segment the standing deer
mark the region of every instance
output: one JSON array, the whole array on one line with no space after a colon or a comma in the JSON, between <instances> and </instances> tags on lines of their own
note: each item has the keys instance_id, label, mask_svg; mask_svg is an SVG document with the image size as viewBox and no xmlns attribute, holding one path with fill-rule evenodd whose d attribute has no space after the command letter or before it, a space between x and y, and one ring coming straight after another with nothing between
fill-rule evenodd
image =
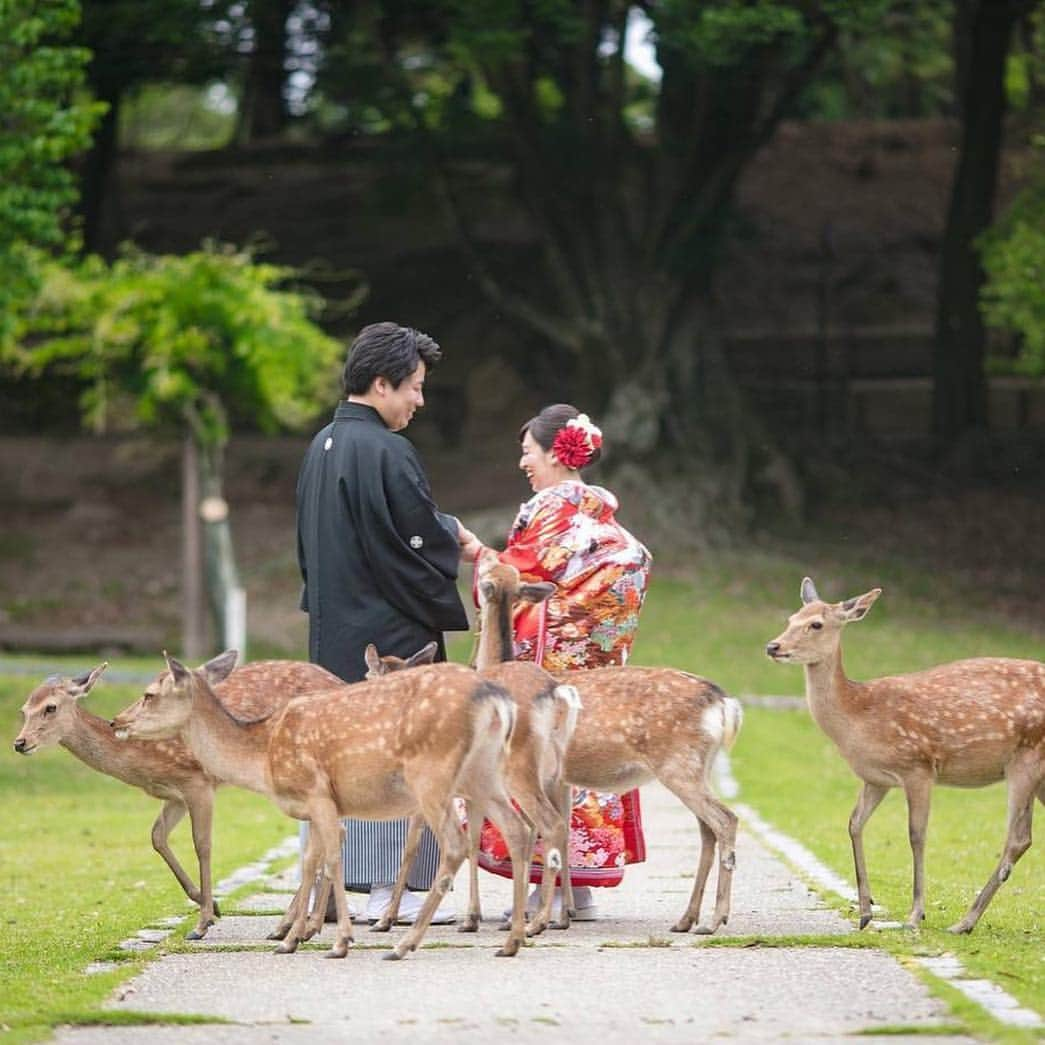
<instances>
[{"instance_id":1,"label":"standing deer","mask_svg":"<svg viewBox=\"0 0 1045 1045\"><path fill-rule=\"evenodd\" d=\"M713 794L708 777L717 751L731 747L742 724L742 706L709 680L673 669L618 666L553 673L553 677L576 688L581 707L566 755L562 779L570 785L599 791L622 792L656 779L676 795L698 819L703 843L690 901L671 931L714 933L729 917L737 819L734 813ZM522 582L518 569L485 552L477 563L482 636L477 650L476 665L483 672L513 657L511 621L513 606L521 599L534 600L533 586ZM707 927L699 923L700 907L717 844L719 857L715 910ZM563 864L563 910L573 907L567 860Z\"/></svg>"},{"instance_id":2,"label":"standing deer","mask_svg":"<svg viewBox=\"0 0 1045 1045\"><path fill-rule=\"evenodd\" d=\"M579 701L573 686L559 685L550 674L531 662L497 664L481 674L505 688L516 703L517 715L506 763L506 781L509 793L516 802L531 832L526 851L528 860L538 834L544 840L545 852L539 908L526 926L527 937L540 934L551 924L556 928L569 928L569 915L564 905L559 921L551 922L555 878L566 860L568 845L568 823L561 810L562 773L566 747L575 727ZM469 907L458 931L477 932L481 916L478 882L478 846L482 819L468 810L470 880ZM385 932L394 921L408 870L420 838L421 822L416 816L410 825L399 874L389 907L373 929ZM369 679L410 667L425 650L407 660L392 656L380 657L372 644L365 653Z\"/></svg>"},{"instance_id":3,"label":"standing deer","mask_svg":"<svg viewBox=\"0 0 1045 1045\"><path fill-rule=\"evenodd\" d=\"M118 742L108 722L83 708L80 701L88 694L108 665L104 663L78 677L51 676L33 690L22 707L23 727L14 742L14 751L26 755L59 743L89 767L143 790L164 803L150 833L153 847L165 861L189 899L200 906L198 922L187 938L201 939L220 913L212 893L211 856L213 801L216 784L179 740ZM277 692L289 697L338 684L338 678L316 665L287 661L269 661L250 664L233 671L220 687L221 697L228 707L250 717L265 711L262 687L276 676L281 681ZM199 868L200 888L195 887L168 844L169 835L188 811Z\"/></svg>"},{"instance_id":4,"label":"standing deer","mask_svg":"<svg viewBox=\"0 0 1045 1045\"><path fill-rule=\"evenodd\" d=\"M1006 778L1008 785L1008 832L999 864L963 918L948 931L968 934L1030 844L1034 795L1045 804L1045 663L1005 658L969 658L917 672L859 682L848 680L842 667L841 636L845 624L862 619L881 594L880 588L835 604L822 601L808 576L801 584L802 608L790 617L787 629L765 647L773 660L804 665L807 701L813 719L830 738L864 785L849 821L858 892L861 930L870 922L872 904L862 844L863 827L891 787L905 789L913 864L913 904L905 926L916 929L925 915L923 857L933 783L961 787L981 787Z\"/></svg>"},{"instance_id":5,"label":"standing deer","mask_svg":"<svg viewBox=\"0 0 1045 1045\"><path fill-rule=\"evenodd\" d=\"M383 820L421 813L436 835L442 853L436 879L411 930L386 957L400 960L417 947L466 852L466 843L452 804L455 794L467 798L480 815L487 811L504 832L513 856L522 862L528 832L512 806L502 782L505 746L514 722L515 707L504 690L460 665L440 664L297 698L265 718L243 723L222 706L212 687L228 673L227 653L192 671L168 656L168 668L137 702L112 721L117 737L160 737L180 734L201 765L216 779L267 795L289 816L309 822L311 830L299 894L308 889L319 867L332 886L338 915L335 941L329 957L344 957L353 937L342 877L340 816ZM307 903L298 903L292 925L278 951L288 954L306 935ZM499 956L514 956L525 938L521 906ZM513 885L517 903L524 898L525 882L521 869ZM317 903L312 922L324 916Z\"/></svg>"}]
</instances>

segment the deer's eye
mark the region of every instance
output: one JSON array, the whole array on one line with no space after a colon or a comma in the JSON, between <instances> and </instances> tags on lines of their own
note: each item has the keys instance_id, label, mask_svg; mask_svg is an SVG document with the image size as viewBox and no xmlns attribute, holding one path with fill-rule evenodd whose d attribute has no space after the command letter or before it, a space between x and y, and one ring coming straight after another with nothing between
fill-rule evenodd
<instances>
[{"instance_id":1,"label":"deer's eye","mask_svg":"<svg viewBox=\"0 0 1045 1045\"><path fill-rule=\"evenodd\" d=\"M809 626L814 630L818 630L822 629L823 625L822 621L812 621Z\"/></svg>"},{"instance_id":2,"label":"deer's eye","mask_svg":"<svg viewBox=\"0 0 1045 1045\"><path fill-rule=\"evenodd\" d=\"M45 706L44 711L45 714L54 714L57 710L57 704L49 704Z\"/></svg>"}]
</instances>

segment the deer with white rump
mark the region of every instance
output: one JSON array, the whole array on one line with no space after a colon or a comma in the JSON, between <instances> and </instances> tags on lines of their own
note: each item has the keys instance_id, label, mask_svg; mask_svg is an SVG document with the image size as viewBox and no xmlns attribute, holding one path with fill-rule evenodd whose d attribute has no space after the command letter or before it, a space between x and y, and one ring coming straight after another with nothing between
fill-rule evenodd
<instances>
[{"instance_id":1,"label":"deer with white rump","mask_svg":"<svg viewBox=\"0 0 1045 1045\"><path fill-rule=\"evenodd\" d=\"M977 788L1005 779L1008 784L1008 831L1000 862L962 919L949 928L952 933L969 933L1030 843L1034 796L1045 804L1045 664L1036 661L1001 658L965 659L922 671L858 682L848 679L842 666L841 635L846 624L863 619L882 591L878 588L838 603L824 602L807 576L801 584L802 607L790 617L787 629L765 647L768 655L776 661L804 665L807 702L813 719L837 747L864 785L849 821L858 893L861 929L870 922L872 903L862 843L863 826L891 788L902 787L906 795L913 866L913 903L905 925L916 929L925 916L924 850L933 784Z\"/></svg>"},{"instance_id":2,"label":"deer with white rump","mask_svg":"<svg viewBox=\"0 0 1045 1045\"><path fill-rule=\"evenodd\" d=\"M742 725L742 705L709 680L673 669L619 666L552 673L554 678L575 688L581 704L561 775L567 784L599 791L622 792L656 779L676 795L699 820L702 844L694 886L686 909L671 931L712 933L729 920L737 817L712 791L708 777L717 752L731 747ZM518 600L533 598L516 568L483 551L477 563L482 635L475 664L482 672L512 658L512 610ZM715 906L709 924L700 924L700 907L717 846L719 859ZM563 911L573 906L567 860L563 861Z\"/></svg>"},{"instance_id":3,"label":"deer with white rump","mask_svg":"<svg viewBox=\"0 0 1045 1045\"><path fill-rule=\"evenodd\" d=\"M557 921L551 920L555 879L566 861L568 846L568 821L562 810L562 775L566 749L575 727L580 702L574 687L558 683L550 674L531 662L496 663L481 674L505 688L516 703L517 716L506 763L506 783L530 830L526 852L528 861L538 834L545 845L540 904L525 928L527 936L537 936L550 925L558 929L569 928L570 918L565 904ZM482 818L468 810L470 885L468 914L459 927L460 932L476 932L482 919L478 885L478 847ZM394 923L407 872L418 845L422 824L416 816L411 823L391 904L373 929L384 932ZM411 667L427 648L408 660L390 656L381 657L371 644L365 653L369 679ZM550 582L528 586L527 596L532 602L547 598L555 588Z\"/></svg>"},{"instance_id":4,"label":"deer with white rump","mask_svg":"<svg viewBox=\"0 0 1045 1045\"><path fill-rule=\"evenodd\" d=\"M201 939L220 913L212 895L211 848L214 791L216 784L179 740L118 742L108 721L86 710L81 703L107 668L107 662L75 677L52 675L32 691L22 707L23 726L14 743L15 751L26 756L58 743L91 768L141 789L164 803L150 833L153 847L164 860L189 899L200 906L199 918L187 938ZM263 661L238 668L218 687L222 701L233 711L250 717L267 710L262 698L263 683L279 679L277 691L289 697L339 684L338 678L317 665L288 661ZM197 889L169 846L169 835L188 811L201 882Z\"/></svg>"},{"instance_id":5,"label":"deer with white rump","mask_svg":"<svg viewBox=\"0 0 1045 1045\"><path fill-rule=\"evenodd\" d=\"M439 664L294 699L267 718L241 723L223 707L211 688L228 673L232 650L194 671L167 657L168 669L140 700L112 721L118 737L160 737L179 734L207 772L219 780L267 795L289 816L310 822L310 844L305 855L300 895L311 886L318 868L333 888L337 913L336 937L329 957L344 957L353 937L341 870L341 816L387 821L420 812L435 834L442 852L436 879L412 928L386 957L398 960L417 947L466 852L466 841L452 805L455 794L467 798L481 814L488 812L504 833L514 858L523 863L527 831L505 792L503 772L506 744L514 723L515 706L504 691L461 665ZM307 903L297 903L293 923L277 951L288 954L313 933L324 912L318 905L308 926ZM514 956L525 938L522 908L499 955ZM513 885L517 902L525 896L525 882L521 869Z\"/></svg>"}]
</instances>

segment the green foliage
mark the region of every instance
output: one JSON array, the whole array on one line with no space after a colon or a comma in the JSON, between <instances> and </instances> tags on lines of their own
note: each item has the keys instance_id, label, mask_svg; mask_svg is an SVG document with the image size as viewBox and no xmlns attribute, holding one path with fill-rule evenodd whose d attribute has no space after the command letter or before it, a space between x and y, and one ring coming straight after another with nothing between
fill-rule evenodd
<instances>
[{"instance_id":1,"label":"green foliage","mask_svg":"<svg viewBox=\"0 0 1045 1045\"><path fill-rule=\"evenodd\" d=\"M982 245L982 260L987 279L981 295L981 306L987 325L1017 334L1019 347L1013 367L1017 372L1039 377L1045 375L1045 171L1039 170L1036 181L1019 195L1008 212L984 238ZM1039 165L1045 165L1045 142L1039 149Z\"/></svg>"},{"instance_id":2,"label":"green foliage","mask_svg":"<svg viewBox=\"0 0 1045 1045\"><path fill-rule=\"evenodd\" d=\"M76 198L74 179L64 162L88 146L91 129L104 107L90 102L81 94L88 51L66 44L80 17L78 0L0 0L0 175L0 348L12 334L12 317L16 304L33 291L35 276L30 247L62 249L71 244L67 217Z\"/></svg>"},{"instance_id":3,"label":"green foliage","mask_svg":"<svg viewBox=\"0 0 1045 1045\"><path fill-rule=\"evenodd\" d=\"M180 432L189 424L201 446L220 446L226 441L228 412L248 413L262 430L301 426L331 397L341 346L317 327L310 317L319 307L318 297L304 290L280 289L295 275L290 269L256 262L248 251L214 244L186 256L153 256L129 249L111 265L94 256L73 268L47 264L44 285L32 311L25 317L19 345L10 362L34 374L55 369L73 373L87 384L81 405L86 422L95 430L141 428Z\"/></svg>"}]
</instances>

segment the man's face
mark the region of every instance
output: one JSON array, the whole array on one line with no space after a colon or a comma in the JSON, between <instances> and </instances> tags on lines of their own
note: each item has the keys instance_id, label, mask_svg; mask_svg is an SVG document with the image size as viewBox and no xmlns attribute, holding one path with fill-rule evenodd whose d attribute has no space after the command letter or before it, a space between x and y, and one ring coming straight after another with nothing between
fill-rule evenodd
<instances>
[{"instance_id":1,"label":"man's face","mask_svg":"<svg viewBox=\"0 0 1045 1045\"><path fill-rule=\"evenodd\" d=\"M396 389L385 377L378 377L374 383L375 400L374 404L386 425L391 431L400 431L409 425L416 410L424 406L423 388L426 372L425 363L421 361L413 373L404 379Z\"/></svg>"}]
</instances>

